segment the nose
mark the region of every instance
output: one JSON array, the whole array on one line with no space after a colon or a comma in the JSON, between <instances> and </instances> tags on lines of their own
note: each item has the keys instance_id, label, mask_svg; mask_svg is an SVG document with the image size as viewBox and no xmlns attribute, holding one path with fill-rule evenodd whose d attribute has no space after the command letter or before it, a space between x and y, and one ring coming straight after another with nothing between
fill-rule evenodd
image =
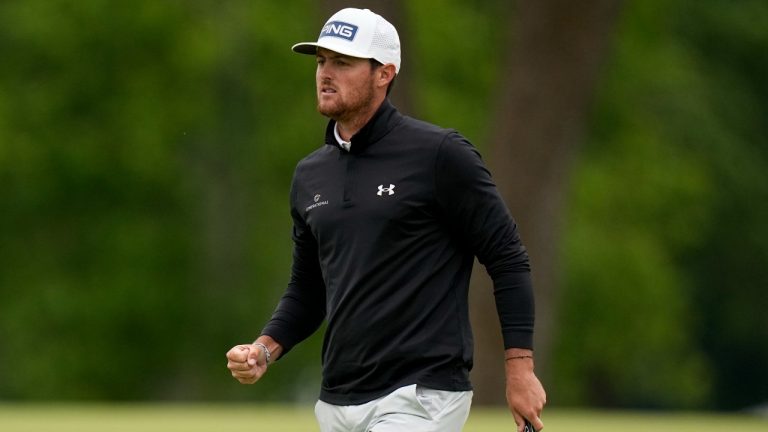
<instances>
[{"instance_id":1,"label":"nose","mask_svg":"<svg viewBox=\"0 0 768 432\"><path fill-rule=\"evenodd\" d=\"M323 82L329 82L331 79L331 75L330 70L327 66L322 64L318 64L316 74L318 81Z\"/></svg>"}]
</instances>

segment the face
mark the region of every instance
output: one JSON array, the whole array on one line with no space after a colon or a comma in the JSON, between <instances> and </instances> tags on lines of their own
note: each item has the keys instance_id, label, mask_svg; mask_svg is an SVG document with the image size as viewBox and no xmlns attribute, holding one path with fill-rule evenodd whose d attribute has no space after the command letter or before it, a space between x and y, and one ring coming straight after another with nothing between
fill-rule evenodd
<instances>
[{"instance_id":1,"label":"face","mask_svg":"<svg viewBox=\"0 0 768 432\"><path fill-rule=\"evenodd\" d=\"M357 114L370 110L375 98L374 69L368 59L357 58L344 55L319 47L317 54L316 84L317 88L318 110L321 114L338 121L352 118Z\"/></svg>"}]
</instances>

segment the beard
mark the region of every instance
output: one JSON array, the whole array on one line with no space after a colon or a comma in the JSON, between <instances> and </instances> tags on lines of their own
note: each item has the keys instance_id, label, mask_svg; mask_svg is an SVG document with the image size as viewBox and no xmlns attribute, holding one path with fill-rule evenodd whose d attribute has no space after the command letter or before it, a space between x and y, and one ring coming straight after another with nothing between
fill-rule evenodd
<instances>
[{"instance_id":1,"label":"beard","mask_svg":"<svg viewBox=\"0 0 768 432\"><path fill-rule=\"evenodd\" d=\"M324 101L318 100L317 109L320 114L337 121L353 118L356 114L367 109L373 103L374 97L374 87L372 80L348 92L344 98L340 97L340 93L336 93L336 97L331 101Z\"/></svg>"}]
</instances>

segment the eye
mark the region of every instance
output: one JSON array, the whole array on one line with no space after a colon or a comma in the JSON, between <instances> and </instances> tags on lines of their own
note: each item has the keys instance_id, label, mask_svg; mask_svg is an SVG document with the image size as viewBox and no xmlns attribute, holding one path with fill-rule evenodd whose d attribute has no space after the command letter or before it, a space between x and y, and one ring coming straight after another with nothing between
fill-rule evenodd
<instances>
[{"instance_id":1,"label":"eye","mask_svg":"<svg viewBox=\"0 0 768 432\"><path fill-rule=\"evenodd\" d=\"M325 58L321 57L317 57L316 60L317 64L320 65L324 64L325 62Z\"/></svg>"}]
</instances>

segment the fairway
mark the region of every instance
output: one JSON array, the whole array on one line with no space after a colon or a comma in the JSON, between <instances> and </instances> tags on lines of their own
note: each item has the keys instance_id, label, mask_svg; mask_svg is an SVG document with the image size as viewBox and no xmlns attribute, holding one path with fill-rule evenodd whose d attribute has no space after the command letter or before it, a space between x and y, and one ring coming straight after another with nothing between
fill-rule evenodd
<instances>
[{"instance_id":1,"label":"fairway","mask_svg":"<svg viewBox=\"0 0 768 432\"><path fill-rule=\"evenodd\" d=\"M5 432L171 432L250 431L303 432L317 431L311 407L259 406L254 405L192 405L184 404L126 405L34 405L8 404L0 405L0 431ZM741 432L764 432L768 430L768 419L739 415L721 415L694 413L646 413L550 410L545 411L546 431L593 432L721 432L725 430L737 430ZM482 432L513 431L511 417L502 409L490 409L474 408L464 432Z\"/></svg>"}]
</instances>

